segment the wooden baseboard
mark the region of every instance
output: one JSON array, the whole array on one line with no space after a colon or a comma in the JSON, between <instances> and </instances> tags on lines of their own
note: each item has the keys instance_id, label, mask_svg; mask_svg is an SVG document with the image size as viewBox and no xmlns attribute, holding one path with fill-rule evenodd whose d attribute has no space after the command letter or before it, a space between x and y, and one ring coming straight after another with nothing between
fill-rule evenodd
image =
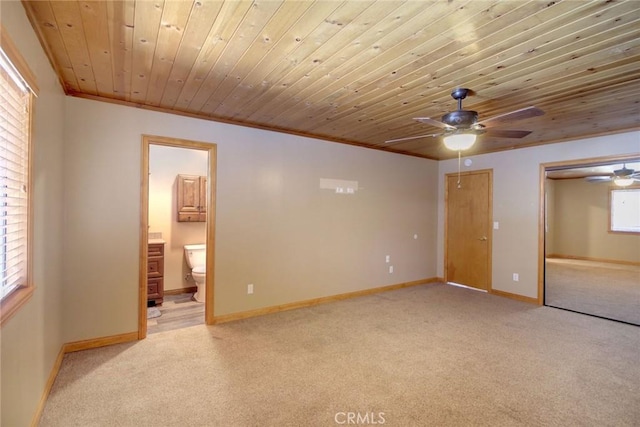
<instances>
[{"instance_id":1,"label":"wooden baseboard","mask_svg":"<svg viewBox=\"0 0 640 427\"><path fill-rule=\"evenodd\" d=\"M40 400L37 406L31 423L31 427L35 427L38 425L47 400L56 378L59 372L65 353L63 348L61 348L55 361L50 373L47 381Z\"/></svg>"},{"instance_id":2,"label":"wooden baseboard","mask_svg":"<svg viewBox=\"0 0 640 427\"><path fill-rule=\"evenodd\" d=\"M31 426L34 427L38 425L45 405L61 366L65 354L78 351L106 346L110 345L138 340L138 332L133 332L122 334L99 338L79 341L63 344L54 363L44 388L43 393L32 419Z\"/></svg>"},{"instance_id":3,"label":"wooden baseboard","mask_svg":"<svg viewBox=\"0 0 640 427\"><path fill-rule=\"evenodd\" d=\"M529 303L539 305L541 305L537 298L529 297L521 295L499 290L492 289L488 291L491 294L512 299Z\"/></svg>"},{"instance_id":4,"label":"wooden baseboard","mask_svg":"<svg viewBox=\"0 0 640 427\"><path fill-rule=\"evenodd\" d=\"M616 260L599 258L568 255L550 254L546 256L546 258L555 259L561 259L578 260L587 261L608 263L626 265L636 266L640 266L640 262L620 260Z\"/></svg>"},{"instance_id":5,"label":"wooden baseboard","mask_svg":"<svg viewBox=\"0 0 640 427\"><path fill-rule=\"evenodd\" d=\"M193 293L197 292L197 286L193 286L195 287L183 288L167 290L164 290L164 295L179 295L189 293Z\"/></svg>"},{"instance_id":6,"label":"wooden baseboard","mask_svg":"<svg viewBox=\"0 0 640 427\"><path fill-rule=\"evenodd\" d=\"M65 354L67 353L79 351L122 343L134 341L138 341L138 331L128 333L104 337L79 341L63 344L63 350Z\"/></svg>"},{"instance_id":7,"label":"wooden baseboard","mask_svg":"<svg viewBox=\"0 0 640 427\"><path fill-rule=\"evenodd\" d=\"M352 292L291 303L259 309L219 316L215 317L215 323L223 323L246 318L317 305L356 297L369 295L414 286L438 282L443 282L443 278L434 278L426 279ZM31 424L34 427L38 425L43 410L62 363L65 354L73 352L96 348L138 340L138 331L128 333L67 343L63 345L54 364ZM186 293L181 289L174 294Z\"/></svg>"},{"instance_id":8,"label":"wooden baseboard","mask_svg":"<svg viewBox=\"0 0 640 427\"><path fill-rule=\"evenodd\" d=\"M338 301L351 298L364 296L414 286L443 281L439 278L430 278L416 281L408 282L352 292L317 298L296 302L267 307L248 311L227 314L214 317L214 324L224 323L274 313L313 306L326 303Z\"/></svg>"}]
</instances>

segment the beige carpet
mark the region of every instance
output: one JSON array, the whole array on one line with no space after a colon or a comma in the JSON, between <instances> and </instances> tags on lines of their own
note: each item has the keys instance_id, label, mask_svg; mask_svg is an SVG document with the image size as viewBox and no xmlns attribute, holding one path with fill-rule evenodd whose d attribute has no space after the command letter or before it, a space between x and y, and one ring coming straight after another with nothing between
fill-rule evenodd
<instances>
[{"instance_id":1,"label":"beige carpet","mask_svg":"<svg viewBox=\"0 0 640 427\"><path fill-rule=\"evenodd\" d=\"M545 304L552 306L640 325L640 267L636 266L579 260L559 259L546 259L545 274Z\"/></svg>"},{"instance_id":2,"label":"beige carpet","mask_svg":"<svg viewBox=\"0 0 640 427\"><path fill-rule=\"evenodd\" d=\"M543 307L437 283L213 326L198 326L155 334L142 341L66 355L41 419L41 426L326 426L347 425L348 418L391 426L637 426L640 419L640 327Z\"/></svg>"}]
</instances>

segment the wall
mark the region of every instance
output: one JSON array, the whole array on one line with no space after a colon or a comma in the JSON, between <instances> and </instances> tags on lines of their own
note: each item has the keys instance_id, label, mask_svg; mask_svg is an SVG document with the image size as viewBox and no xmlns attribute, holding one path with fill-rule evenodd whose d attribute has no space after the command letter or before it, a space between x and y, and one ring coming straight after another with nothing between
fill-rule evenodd
<instances>
[{"instance_id":1,"label":"wall","mask_svg":"<svg viewBox=\"0 0 640 427\"><path fill-rule=\"evenodd\" d=\"M137 299L140 190L141 134L147 134L217 143L217 159L215 275L215 314L220 315L417 280L436 277L437 162L301 137L166 114L77 98L66 98L65 142L65 204L67 208L65 246L65 307L63 321L66 342L130 332L137 330ZM360 188L354 195L341 195L319 187L321 177L358 181ZM390 255L396 272L389 274L384 255ZM250 296L245 293L248 282L255 284L255 293Z\"/></svg>"},{"instance_id":2,"label":"wall","mask_svg":"<svg viewBox=\"0 0 640 427\"><path fill-rule=\"evenodd\" d=\"M62 280L61 244L63 233L62 179L63 161L62 157L64 101L62 90L19 2L2 1L0 7L1 22L36 77L40 93L35 102L33 132L33 211L34 228L33 277L35 289L32 297L1 329L0 375L1 381L0 424L4 426L25 426L30 424L44 390L48 378L63 343L61 330Z\"/></svg>"},{"instance_id":3,"label":"wall","mask_svg":"<svg viewBox=\"0 0 640 427\"><path fill-rule=\"evenodd\" d=\"M493 231L492 276L492 288L532 298L537 298L538 278L538 229L540 186L539 168L541 163L546 163L624 154L638 153L640 149L640 132L632 132L520 149L470 157L473 163L469 168L463 166L464 170L493 169L493 220L499 222L501 228ZM457 158L439 162L438 195L438 276L444 276L444 178L446 173L457 172ZM512 281L512 273L518 273L520 281L516 282Z\"/></svg>"},{"instance_id":4,"label":"wall","mask_svg":"<svg viewBox=\"0 0 640 427\"><path fill-rule=\"evenodd\" d=\"M176 206L177 184L176 178L178 174L206 176L208 172L208 155L206 151L156 145L151 144L149 150L149 232L161 232L165 241L164 272L164 290L176 290L195 286L193 280L185 280L185 275L189 271L184 258L184 245L189 244L202 243L206 242L206 222L177 222Z\"/></svg>"},{"instance_id":5,"label":"wall","mask_svg":"<svg viewBox=\"0 0 640 427\"><path fill-rule=\"evenodd\" d=\"M591 183L581 179L555 180L555 208L553 216L557 225L553 246L554 250L551 254L561 256L578 257L605 260L640 262L640 234L609 233L609 191L612 186L608 183Z\"/></svg>"}]
</instances>

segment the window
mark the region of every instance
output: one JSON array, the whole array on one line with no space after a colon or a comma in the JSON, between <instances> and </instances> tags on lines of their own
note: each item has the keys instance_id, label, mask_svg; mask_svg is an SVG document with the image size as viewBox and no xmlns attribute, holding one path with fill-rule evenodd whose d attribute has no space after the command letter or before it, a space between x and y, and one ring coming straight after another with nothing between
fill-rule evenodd
<instances>
[{"instance_id":1,"label":"window","mask_svg":"<svg viewBox=\"0 0 640 427\"><path fill-rule=\"evenodd\" d=\"M610 231L615 232L619 232L640 233L640 188L633 188L629 189L612 189L610 193Z\"/></svg>"},{"instance_id":2,"label":"window","mask_svg":"<svg viewBox=\"0 0 640 427\"><path fill-rule=\"evenodd\" d=\"M0 324L4 324L33 294L33 286L31 280L31 190L30 178L31 162L31 126L33 97L36 93L35 81L27 66L3 28L0 28Z\"/></svg>"}]
</instances>

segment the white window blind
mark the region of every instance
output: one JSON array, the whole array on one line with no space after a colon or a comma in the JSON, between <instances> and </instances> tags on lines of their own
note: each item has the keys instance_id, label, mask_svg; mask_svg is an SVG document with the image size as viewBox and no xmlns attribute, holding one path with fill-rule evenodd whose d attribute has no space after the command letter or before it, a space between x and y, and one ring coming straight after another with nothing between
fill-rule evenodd
<instances>
[{"instance_id":1,"label":"white window blind","mask_svg":"<svg viewBox=\"0 0 640 427\"><path fill-rule=\"evenodd\" d=\"M27 285L28 228L29 200L27 192L29 188L29 127L30 114L29 110L31 94L26 84L4 53L0 49L0 281L1 291L0 298L3 298L20 286Z\"/></svg>"}]
</instances>

